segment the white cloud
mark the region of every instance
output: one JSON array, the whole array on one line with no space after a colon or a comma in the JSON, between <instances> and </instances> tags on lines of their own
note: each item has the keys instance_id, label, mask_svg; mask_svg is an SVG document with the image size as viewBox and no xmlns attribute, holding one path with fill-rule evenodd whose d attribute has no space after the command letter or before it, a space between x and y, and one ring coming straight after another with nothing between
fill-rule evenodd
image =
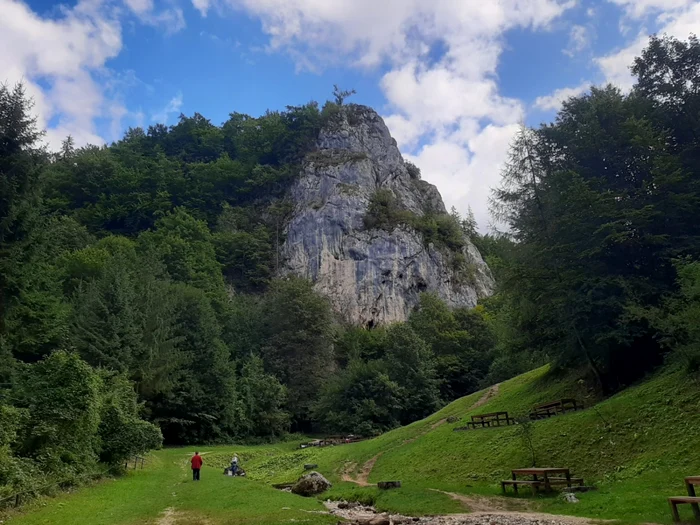
<instances>
[{"instance_id":1,"label":"white cloud","mask_svg":"<svg viewBox=\"0 0 700 525\"><path fill-rule=\"evenodd\" d=\"M126 0L126 3L131 10L135 13L140 15L141 14L147 13L152 11L154 7L154 3L153 0Z\"/></svg>"},{"instance_id":2,"label":"white cloud","mask_svg":"<svg viewBox=\"0 0 700 525\"><path fill-rule=\"evenodd\" d=\"M78 145L105 143L105 138L99 135L95 119L107 119L112 140L117 137L124 119L138 120L138 114L128 111L122 101L121 91L134 79L120 78L106 67L107 61L118 55L122 48L122 28L120 18L128 12L118 4L100 0L81 0L72 8L63 6L56 10L57 16L49 17L40 16L19 0L0 0L0 81L12 83L24 82L29 96L33 97L39 126L47 130L46 141L52 149L57 149L68 134L72 135ZM166 32L176 30L184 26L182 11L174 7L157 13L152 0L125 0L126 6L142 22L150 25L167 26Z\"/></svg>"},{"instance_id":3,"label":"white cloud","mask_svg":"<svg viewBox=\"0 0 700 525\"><path fill-rule=\"evenodd\" d=\"M171 114L179 114L183 103L183 96L181 92L179 92L168 102L162 110L156 112L152 115L151 120L158 123L166 124Z\"/></svg>"},{"instance_id":4,"label":"white cloud","mask_svg":"<svg viewBox=\"0 0 700 525\"><path fill-rule=\"evenodd\" d=\"M206 17L209 9L211 5L211 1L209 0L192 0L193 5L200 13L203 17Z\"/></svg>"},{"instance_id":5,"label":"white cloud","mask_svg":"<svg viewBox=\"0 0 700 525\"><path fill-rule=\"evenodd\" d=\"M627 6L631 15L638 16L651 12L657 12L656 24L658 28L657 34L665 34L681 39L687 39L691 33L700 34L700 3L689 0L608 0L615 3ZM626 90L633 86L634 80L629 69L633 62L635 57L639 56L648 43L648 35L646 30L642 30L629 45L617 51L596 59L597 64L608 81Z\"/></svg>"},{"instance_id":6,"label":"white cloud","mask_svg":"<svg viewBox=\"0 0 700 525\"><path fill-rule=\"evenodd\" d=\"M570 98L579 96L589 90L591 84L588 82L584 82L578 86L562 88L556 90L552 93L548 95L538 97L535 101L534 106L539 109L547 111L552 110L557 111L561 108L563 103Z\"/></svg>"},{"instance_id":7,"label":"white cloud","mask_svg":"<svg viewBox=\"0 0 700 525\"><path fill-rule=\"evenodd\" d=\"M591 38L589 30L585 26L579 25L574 25L570 30L568 46L563 51L563 53L571 57L572 57L580 53L589 47Z\"/></svg>"},{"instance_id":8,"label":"white cloud","mask_svg":"<svg viewBox=\"0 0 700 525\"><path fill-rule=\"evenodd\" d=\"M175 7L167 8L156 12L153 0L125 0L125 2L136 17L144 24L163 28L166 34L173 34L185 28L186 24L182 9Z\"/></svg>"},{"instance_id":9,"label":"white cloud","mask_svg":"<svg viewBox=\"0 0 700 525\"><path fill-rule=\"evenodd\" d=\"M517 123L500 126L491 124L482 129L474 130L471 135L467 134L463 136L456 134L436 140L420 149L415 155L406 155L407 159L419 166L425 178L438 186L448 209L453 206L463 215L471 205L480 230L486 232L492 223L488 208L490 189L498 185L500 178L500 171L506 158L510 143L520 127Z\"/></svg>"},{"instance_id":10,"label":"white cloud","mask_svg":"<svg viewBox=\"0 0 700 525\"><path fill-rule=\"evenodd\" d=\"M250 0L218 0L218 4L242 10L261 19L263 29L269 36L268 50L287 52L301 69L317 70L329 65L353 65L366 68L381 65L388 69L380 81L387 100L385 119L402 150L421 167L424 179L437 184L448 205L455 204L463 214L470 202L483 228L488 224L486 212L489 187L497 181L508 143L524 114L524 107L519 101L505 97L499 91L496 74L506 31L516 28L544 30L574 4L576 0L502 0L498 1L412 0ZM206 13L215 0L192 0L195 7ZM437 61L427 52L437 43L446 51Z\"/></svg>"},{"instance_id":11,"label":"white cloud","mask_svg":"<svg viewBox=\"0 0 700 525\"><path fill-rule=\"evenodd\" d=\"M52 119L57 122L47 130L46 139L50 146L57 147L67 134L72 134L78 143L83 144L87 142L103 143L95 130L94 119L102 112L104 100L101 89L94 79L94 74L103 67L108 59L117 55L122 46L120 25L109 8L87 2L80 2L72 9L63 8L59 19L41 18L29 9L27 5L14 0L0 0L0 11L3 15L0 19L0 79L12 83L22 81L26 84L28 94L34 97L40 126L45 128Z\"/></svg>"},{"instance_id":12,"label":"white cloud","mask_svg":"<svg viewBox=\"0 0 700 525\"><path fill-rule=\"evenodd\" d=\"M691 6L696 0L607 0L612 3L621 6L625 11L627 15L633 18L640 18L650 14L661 12L667 12L675 10L679 10Z\"/></svg>"}]
</instances>

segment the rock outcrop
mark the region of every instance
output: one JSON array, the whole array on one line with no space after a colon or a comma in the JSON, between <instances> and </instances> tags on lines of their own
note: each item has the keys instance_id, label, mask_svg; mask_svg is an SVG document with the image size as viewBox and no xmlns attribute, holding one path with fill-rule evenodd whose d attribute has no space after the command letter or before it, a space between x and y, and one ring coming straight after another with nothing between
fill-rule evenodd
<instances>
[{"instance_id":1,"label":"rock outcrop","mask_svg":"<svg viewBox=\"0 0 700 525\"><path fill-rule=\"evenodd\" d=\"M407 225L398 225L390 231L366 228L363 220L372 197L379 190L390 190L401 209L415 216L446 213L442 199L436 187L420 179L420 174L405 163L383 120L373 109L364 106L347 105L320 132L315 151L306 156L300 177L290 190L296 208L288 225L282 253L286 272L309 278L318 291L329 298L337 311L350 322L368 326L405 320L418 301L421 292L434 292L452 307L474 307L479 298L491 295L493 284L491 273L475 246L466 238L462 251L463 269L456 269L450 251L425 242L422 235Z\"/></svg>"},{"instance_id":2,"label":"rock outcrop","mask_svg":"<svg viewBox=\"0 0 700 525\"><path fill-rule=\"evenodd\" d=\"M317 495L329 489L332 485L324 476L319 473L314 471L301 477L291 488L292 493L306 497Z\"/></svg>"}]
</instances>

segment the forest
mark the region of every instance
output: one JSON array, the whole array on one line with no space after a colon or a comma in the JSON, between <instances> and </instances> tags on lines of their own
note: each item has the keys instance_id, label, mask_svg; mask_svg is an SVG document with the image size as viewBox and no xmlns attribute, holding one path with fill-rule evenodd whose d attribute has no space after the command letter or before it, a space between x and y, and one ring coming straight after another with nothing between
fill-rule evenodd
<instances>
[{"instance_id":1,"label":"forest","mask_svg":"<svg viewBox=\"0 0 700 525\"><path fill-rule=\"evenodd\" d=\"M108 146L76 148L69 136L58 153L46 151L32 115L32 103L21 86L0 86L0 497L52 478L70 482L122 468L125 458L165 444L273 441L290 432L349 432L370 436L427 416L447 402L550 361L556 371L582 370L593 388L610 395L666 362L695 371L700 367L700 226L699 222L700 41L654 37L631 68L637 83L629 93L608 85L566 102L553 123L522 129L514 141L491 207L504 232L480 235L472 218L454 214L435 218L436 229L397 211L389 194L372 201L365 223L366 228L412 227L448 245L469 237L486 258L499 284L496 294L473 309L451 309L428 293L406 322L370 330L345 324L307 280L280 275L279 250L292 206L286 195L321 128L343 111L348 93L336 89L335 100L292 107L255 118L235 112L219 127L197 113L170 126L129 129L121 140Z\"/></svg>"}]
</instances>

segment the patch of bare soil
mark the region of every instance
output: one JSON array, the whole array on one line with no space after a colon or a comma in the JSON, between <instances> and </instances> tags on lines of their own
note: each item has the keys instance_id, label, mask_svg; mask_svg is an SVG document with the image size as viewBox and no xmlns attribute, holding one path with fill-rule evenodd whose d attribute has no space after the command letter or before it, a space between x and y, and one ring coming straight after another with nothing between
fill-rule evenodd
<instances>
[{"instance_id":1,"label":"patch of bare soil","mask_svg":"<svg viewBox=\"0 0 700 525\"><path fill-rule=\"evenodd\" d=\"M489 400L497 395L499 391L500 383L497 383L489 388L485 394L478 400L472 405L471 409L475 409L480 407L487 403Z\"/></svg>"},{"instance_id":2,"label":"patch of bare soil","mask_svg":"<svg viewBox=\"0 0 700 525\"><path fill-rule=\"evenodd\" d=\"M164 510L161 516L158 521L158 525L175 525L176 521L177 513L173 507L169 507Z\"/></svg>"},{"instance_id":3,"label":"patch of bare soil","mask_svg":"<svg viewBox=\"0 0 700 525\"><path fill-rule=\"evenodd\" d=\"M370 486L374 486L374 484L369 483L368 479L376 462L383 453L379 453L367 461L363 466L357 478L354 478L349 474L355 470L356 464L354 463L349 464L341 475L341 479L344 481L351 482L363 487Z\"/></svg>"},{"instance_id":4,"label":"patch of bare soil","mask_svg":"<svg viewBox=\"0 0 700 525\"><path fill-rule=\"evenodd\" d=\"M169 507L164 510L155 525L211 525L211 521L206 518L197 516L191 513L179 511L172 507Z\"/></svg>"}]
</instances>

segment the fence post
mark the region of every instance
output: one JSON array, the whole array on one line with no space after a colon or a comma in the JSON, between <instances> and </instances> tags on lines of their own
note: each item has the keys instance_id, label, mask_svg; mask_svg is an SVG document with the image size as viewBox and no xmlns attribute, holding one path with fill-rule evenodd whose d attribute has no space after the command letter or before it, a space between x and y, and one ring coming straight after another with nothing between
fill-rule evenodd
<instances>
[{"instance_id":1,"label":"fence post","mask_svg":"<svg viewBox=\"0 0 700 525\"><path fill-rule=\"evenodd\" d=\"M15 506L16 508L20 506L21 498L20 494L18 493L15 498Z\"/></svg>"}]
</instances>

